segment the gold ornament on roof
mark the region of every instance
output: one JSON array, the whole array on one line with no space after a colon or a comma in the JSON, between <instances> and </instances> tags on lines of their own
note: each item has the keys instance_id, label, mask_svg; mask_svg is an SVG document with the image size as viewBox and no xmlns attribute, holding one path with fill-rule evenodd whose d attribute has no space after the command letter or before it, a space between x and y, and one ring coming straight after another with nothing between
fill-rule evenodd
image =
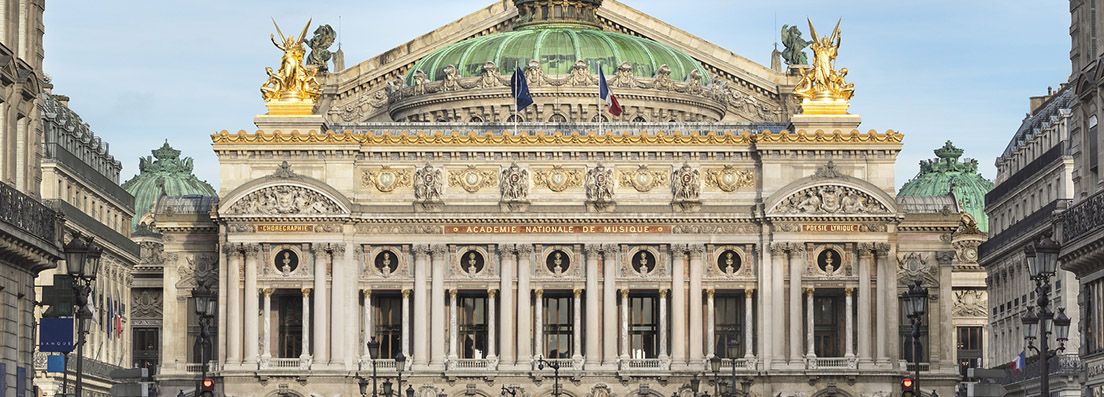
<instances>
[{"instance_id":1,"label":"gold ornament on roof","mask_svg":"<svg viewBox=\"0 0 1104 397\"><path fill-rule=\"evenodd\" d=\"M802 114L846 114L849 102L854 92L854 84L846 82L847 68L836 70L834 64L841 41L839 20L830 36L818 36L810 18L808 21L812 39L810 47L813 52L813 63L810 69L801 69L801 80L796 87L794 93L802 99Z\"/></svg>"},{"instance_id":2,"label":"gold ornament on roof","mask_svg":"<svg viewBox=\"0 0 1104 397\"><path fill-rule=\"evenodd\" d=\"M310 115L313 111L313 107L321 92L321 86L316 77L318 70L317 66L303 64L305 52L304 48L305 36L311 23L310 19L298 37L284 35L275 20L273 20L276 31L281 37L279 41L275 39L275 35L270 35L271 40L275 47L284 52L277 72L270 67L265 68L268 79L260 88L264 100L269 111L269 115Z\"/></svg>"}]
</instances>

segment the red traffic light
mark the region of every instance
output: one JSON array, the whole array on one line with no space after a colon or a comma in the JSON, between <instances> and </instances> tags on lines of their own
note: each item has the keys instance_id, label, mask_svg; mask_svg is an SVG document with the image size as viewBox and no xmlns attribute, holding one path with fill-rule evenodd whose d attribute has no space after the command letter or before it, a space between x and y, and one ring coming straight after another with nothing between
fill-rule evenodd
<instances>
[{"instance_id":1,"label":"red traffic light","mask_svg":"<svg viewBox=\"0 0 1104 397\"><path fill-rule=\"evenodd\" d=\"M201 381L201 385L202 391L213 392L215 387L215 380L212 378L205 378Z\"/></svg>"},{"instance_id":2,"label":"red traffic light","mask_svg":"<svg viewBox=\"0 0 1104 397\"><path fill-rule=\"evenodd\" d=\"M905 391L912 391L913 389L914 383L913 379L909 378L905 377L907 378L902 379L901 384L902 390Z\"/></svg>"}]
</instances>

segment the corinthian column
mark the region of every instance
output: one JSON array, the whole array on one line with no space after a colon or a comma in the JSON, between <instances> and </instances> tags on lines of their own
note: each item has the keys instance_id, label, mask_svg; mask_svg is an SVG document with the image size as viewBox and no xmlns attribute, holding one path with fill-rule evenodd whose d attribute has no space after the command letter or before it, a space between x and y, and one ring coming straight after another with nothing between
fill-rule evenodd
<instances>
[{"instance_id":1,"label":"corinthian column","mask_svg":"<svg viewBox=\"0 0 1104 397\"><path fill-rule=\"evenodd\" d=\"M487 354L486 358L491 359L497 358L496 351L496 331L497 326L496 303L496 290L492 288L487 290L487 297L488 301L487 308L488 333L487 344Z\"/></svg>"},{"instance_id":2,"label":"corinthian column","mask_svg":"<svg viewBox=\"0 0 1104 397\"><path fill-rule=\"evenodd\" d=\"M744 344L745 348L745 358L754 358L754 343L753 345L754 336L753 332L754 328L752 306L753 308L753 301L754 289L750 288L744 290L745 294L745 317L744 322L745 336L745 340Z\"/></svg>"},{"instance_id":3,"label":"corinthian column","mask_svg":"<svg viewBox=\"0 0 1104 397\"><path fill-rule=\"evenodd\" d=\"M615 367L618 361L617 346L618 339L617 309L616 274L620 264L618 260L619 247L611 244L603 246L603 268L604 272L603 279L603 330L602 334L603 350L603 366L610 367Z\"/></svg>"},{"instance_id":4,"label":"corinthian column","mask_svg":"<svg viewBox=\"0 0 1104 397\"><path fill-rule=\"evenodd\" d=\"M531 311L530 279L532 246L527 244L517 245L518 260L517 319L517 366L526 369L531 368L532 334L533 320Z\"/></svg>"},{"instance_id":5,"label":"corinthian column","mask_svg":"<svg viewBox=\"0 0 1104 397\"><path fill-rule=\"evenodd\" d=\"M873 259L872 246L871 244L860 245L859 256L859 268L858 273L859 277L858 294L858 356L860 361L867 363L871 361L871 347L873 336L871 332L871 266Z\"/></svg>"},{"instance_id":6,"label":"corinthian column","mask_svg":"<svg viewBox=\"0 0 1104 397\"><path fill-rule=\"evenodd\" d=\"M414 369L425 369L428 365L430 356L429 347L429 341L430 337L429 328L425 326L429 317L428 313L429 295L427 289L427 281L430 270L429 249L427 245L419 244L414 247L414 320L418 326L412 328L414 334L410 336L415 342L413 360Z\"/></svg>"},{"instance_id":7,"label":"corinthian column","mask_svg":"<svg viewBox=\"0 0 1104 397\"><path fill-rule=\"evenodd\" d=\"M534 302L535 308L534 325L534 356L539 357L544 357L543 320L543 289L539 288L534 290L535 297Z\"/></svg>"},{"instance_id":8,"label":"corinthian column","mask_svg":"<svg viewBox=\"0 0 1104 397\"><path fill-rule=\"evenodd\" d=\"M669 359L667 346L668 342L667 315L667 289L661 287L658 292L659 294L659 359Z\"/></svg>"},{"instance_id":9,"label":"corinthian column","mask_svg":"<svg viewBox=\"0 0 1104 397\"><path fill-rule=\"evenodd\" d=\"M228 341L227 363L235 365L240 364L242 360L242 331L244 327L242 320L241 289L241 268L242 254L240 244L227 244L226 254L228 261L228 268L229 278L227 282L228 288L226 292L227 300L227 316L229 324L226 331Z\"/></svg>"},{"instance_id":10,"label":"corinthian column","mask_svg":"<svg viewBox=\"0 0 1104 397\"><path fill-rule=\"evenodd\" d=\"M257 245L247 245L245 248L246 259L245 280L245 310L244 314L245 324L244 342L245 352L244 362L247 369L255 369L258 358L258 345L259 341L258 328L258 314L259 308L258 297L257 280L259 248Z\"/></svg>"},{"instance_id":11,"label":"corinthian column","mask_svg":"<svg viewBox=\"0 0 1104 397\"><path fill-rule=\"evenodd\" d=\"M273 288L264 288L262 293L264 297L263 324L263 338L261 338L263 359L267 361L272 357L271 350L271 296L273 292Z\"/></svg>"},{"instance_id":12,"label":"corinthian column","mask_svg":"<svg viewBox=\"0 0 1104 397\"><path fill-rule=\"evenodd\" d=\"M700 245L694 245L690 247L690 296L689 294L690 328L689 340L690 348L690 358L689 358L691 369L704 367L703 349L703 340L702 285L702 276L703 266L704 246Z\"/></svg>"},{"instance_id":13,"label":"corinthian column","mask_svg":"<svg viewBox=\"0 0 1104 397\"><path fill-rule=\"evenodd\" d=\"M814 295L815 289L811 287L806 288L807 294L806 305L807 315L806 317L807 321L806 325L807 329L806 333L807 337L806 341L807 345L807 358L814 359L816 358L814 333L815 328L814 323Z\"/></svg>"},{"instance_id":14,"label":"corinthian column","mask_svg":"<svg viewBox=\"0 0 1104 397\"><path fill-rule=\"evenodd\" d=\"M789 350L789 359L790 365L796 365L801 363L802 353L801 349L802 331L803 324L802 319L801 301L802 293L802 276L806 268L806 253L804 244L799 243L792 245L789 255L790 282L789 287L789 297L790 301L789 320L790 327L789 332L790 349Z\"/></svg>"},{"instance_id":15,"label":"corinthian column","mask_svg":"<svg viewBox=\"0 0 1104 397\"><path fill-rule=\"evenodd\" d=\"M305 287L301 288L302 298L302 336L301 345L302 345L300 357L301 361L311 357L310 350L310 298L311 289Z\"/></svg>"},{"instance_id":16,"label":"corinthian column","mask_svg":"<svg viewBox=\"0 0 1104 397\"><path fill-rule=\"evenodd\" d=\"M314 362L325 365L329 362L328 328L329 322L327 299L326 275L330 264L329 253L315 245L311 246L311 259L314 265L314 329Z\"/></svg>"},{"instance_id":17,"label":"corinthian column","mask_svg":"<svg viewBox=\"0 0 1104 397\"><path fill-rule=\"evenodd\" d=\"M853 348L853 335L854 329L852 312L853 308L852 298L853 292L853 288L845 288L845 357L850 358L854 357Z\"/></svg>"},{"instance_id":18,"label":"corinthian column","mask_svg":"<svg viewBox=\"0 0 1104 397\"><path fill-rule=\"evenodd\" d=\"M447 246L440 244L432 246L432 288L430 301L431 305L431 360L430 365L434 368L443 368L447 355L445 348L445 312L444 308L445 302L445 293L444 282L446 266Z\"/></svg>"},{"instance_id":19,"label":"corinthian column","mask_svg":"<svg viewBox=\"0 0 1104 397\"><path fill-rule=\"evenodd\" d=\"M888 299L890 299L891 293L889 292L890 286L896 284L896 279L890 279L891 275L888 268L888 261L883 254L883 250L877 250L877 262L878 274L876 279L878 296L876 303L876 313L877 313L875 330L877 342L876 349L877 363L887 363L889 359L888 355L889 343L887 339L888 317L894 316L898 313L889 311Z\"/></svg>"},{"instance_id":20,"label":"corinthian column","mask_svg":"<svg viewBox=\"0 0 1104 397\"><path fill-rule=\"evenodd\" d=\"M598 276L599 257L601 253L600 247L589 243L586 247L586 320L585 325L587 338L585 352L580 351L576 354L585 354L586 364L587 369L593 368L601 364L601 356L600 319L599 312L601 308L599 301ZM578 328L579 321L574 327Z\"/></svg>"},{"instance_id":21,"label":"corinthian column","mask_svg":"<svg viewBox=\"0 0 1104 397\"><path fill-rule=\"evenodd\" d=\"M411 291L408 287L401 290L402 300L402 310L401 341L401 350L404 355L410 355L411 324L410 311L410 295ZM408 360L408 365L411 360Z\"/></svg>"},{"instance_id":22,"label":"corinthian column","mask_svg":"<svg viewBox=\"0 0 1104 397\"><path fill-rule=\"evenodd\" d=\"M455 361L458 357L457 349L458 339L458 291L455 289L450 289L450 302L449 341L449 346L448 361Z\"/></svg>"},{"instance_id":23,"label":"corinthian column","mask_svg":"<svg viewBox=\"0 0 1104 397\"><path fill-rule=\"evenodd\" d=\"M672 246L671 253L672 280L671 287L671 309L672 321L671 335L672 345L671 350L672 356L672 368L681 368L686 365L687 355L687 344L686 333L687 329L686 274L686 246Z\"/></svg>"},{"instance_id":24,"label":"corinthian column","mask_svg":"<svg viewBox=\"0 0 1104 397\"><path fill-rule=\"evenodd\" d=\"M627 360L629 357L629 340L628 336L629 320L630 303L629 298L629 289L625 288L621 290L621 353L620 355L622 360Z\"/></svg>"},{"instance_id":25,"label":"corinthian column","mask_svg":"<svg viewBox=\"0 0 1104 397\"><path fill-rule=\"evenodd\" d=\"M363 351L362 357L366 359L377 359L380 357L371 357L370 351L367 349L367 345L372 339L374 333L372 319L372 293L371 289L364 289L362 293L364 302L363 309L363 329L362 340L360 344Z\"/></svg>"},{"instance_id":26,"label":"corinthian column","mask_svg":"<svg viewBox=\"0 0 1104 397\"><path fill-rule=\"evenodd\" d=\"M576 288L573 291L573 321L572 328L573 332L572 345L572 359L577 362L582 358L581 333L582 327L579 325L582 324L581 317L581 305L582 289Z\"/></svg>"},{"instance_id":27,"label":"corinthian column","mask_svg":"<svg viewBox=\"0 0 1104 397\"><path fill-rule=\"evenodd\" d=\"M515 311L514 300L514 276L516 265L516 257L513 245L500 244L498 248L501 266L500 285L500 301L502 317L500 323L500 334L501 342L499 347L500 355L500 362L505 366L511 366L516 364L514 332L515 328L514 315Z\"/></svg>"},{"instance_id":28,"label":"corinthian column","mask_svg":"<svg viewBox=\"0 0 1104 397\"><path fill-rule=\"evenodd\" d=\"M715 347L716 343L715 334L715 292L714 288L708 288L706 291L707 300L706 319L707 336L706 349L706 357L711 358L716 356Z\"/></svg>"}]
</instances>

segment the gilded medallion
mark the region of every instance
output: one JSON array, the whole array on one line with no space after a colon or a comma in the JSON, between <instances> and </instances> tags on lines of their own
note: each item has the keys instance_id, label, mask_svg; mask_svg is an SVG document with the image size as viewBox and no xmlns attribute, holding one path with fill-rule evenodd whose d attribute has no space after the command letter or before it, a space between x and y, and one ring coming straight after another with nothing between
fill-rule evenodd
<instances>
[{"instance_id":1,"label":"gilded medallion","mask_svg":"<svg viewBox=\"0 0 1104 397\"><path fill-rule=\"evenodd\" d=\"M364 170L362 178L364 185L368 186L372 186L379 191L385 193L389 193L399 188L408 187L412 187L412 177L410 169L394 169L388 166L383 166L378 169L372 170Z\"/></svg>"},{"instance_id":2,"label":"gilded medallion","mask_svg":"<svg viewBox=\"0 0 1104 397\"><path fill-rule=\"evenodd\" d=\"M738 169L732 165L727 165L720 169L715 168L706 170L706 175L705 182L707 186L718 189L724 192L732 192L742 188L750 188L754 186L755 180L754 173L749 169Z\"/></svg>"},{"instance_id":3,"label":"gilded medallion","mask_svg":"<svg viewBox=\"0 0 1104 397\"><path fill-rule=\"evenodd\" d=\"M621 185L629 185L639 192L648 192L657 187L668 183L668 175L666 171L652 170L645 165L641 165L635 170L627 171L623 170L619 171L619 181Z\"/></svg>"},{"instance_id":4,"label":"gilded medallion","mask_svg":"<svg viewBox=\"0 0 1104 397\"><path fill-rule=\"evenodd\" d=\"M577 169L564 169L561 165L557 165L549 169L544 169L536 170L534 174L534 181L535 185L544 187L554 192L562 192L572 188L581 187L583 182L583 175L581 170Z\"/></svg>"},{"instance_id":5,"label":"gilded medallion","mask_svg":"<svg viewBox=\"0 0 1104 397\"><path fill-rule=\"evenodd\" d=\"M470 166L466 169L462 170L453 170L449 171L449 184L462 187L466 191L470 193L475 193L484 188L497 186L498 182L498 174L496 170L480 169L474 166Z\"/></svg>"}]
</instances>

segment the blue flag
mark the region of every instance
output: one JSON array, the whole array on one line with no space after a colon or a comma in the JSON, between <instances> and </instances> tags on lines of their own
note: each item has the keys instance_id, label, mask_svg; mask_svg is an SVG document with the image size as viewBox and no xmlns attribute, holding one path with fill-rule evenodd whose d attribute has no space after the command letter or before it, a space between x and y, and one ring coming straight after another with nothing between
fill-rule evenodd
<instances>
[{"instance_id":1,"label":"blue flag","mask_svg":"<svg viewBox=\"0 0 1104 397\"><path fill-rule=\"evenodd\" d=\"M516 70L511 79L511 94L515 101L515 110L520 113L524 109L533 104L533 99L529 91L526 78L523 71L519 66Z\"/></svg>"}]
</instances>

